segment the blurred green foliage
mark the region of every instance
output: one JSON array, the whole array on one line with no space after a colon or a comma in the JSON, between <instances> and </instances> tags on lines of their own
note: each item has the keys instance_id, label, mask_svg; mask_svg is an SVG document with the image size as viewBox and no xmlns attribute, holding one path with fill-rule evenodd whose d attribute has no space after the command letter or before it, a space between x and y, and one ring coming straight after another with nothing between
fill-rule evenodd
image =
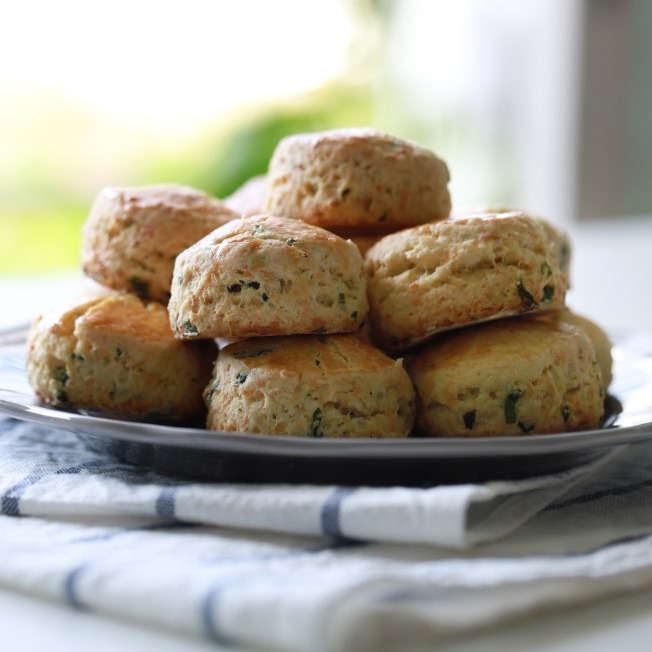
<instances>
[{"instance_id":1,"label":"blurred green foliage","mask_svg":"<svg viewBox=\"0 0 652 652\"><path fill-rule=\"evenodd\" d=\"M270 158L278 142L285 136L297 133L319 131L339 127L368 126L373 118L373 106L370 93L333 87L328 87L298 106L269 108L228 133L218 145L202 176L197 179L198 185L218 197L228 196L249 178L266 172Z\"/></svg>"},{"instance_id":2,"label":"blurred green foliage","mask_svg":"<svg viewBox=\"0 0 652 652\"><path fill-rule=\"evenodd\" d=\"M143 153L138 168L125 180L122 167L118 172L119 184L132 185L173 182L194 186L221 198L230 194L251 177L266 172L269 160L277 143L282 137L294 133L323 130L338 127L371 125L373 118L373 93L364 86L348 87L342 84L335 84L305 96L288 100L287 104L255 108L222 120L211 133L201 133L192 143L172 151ZM32 166L24 184L38 194L36 205L44 207L4 210L0 205L0 274L15 273L35 273L76 268L79 264L81 229L93 197L81 206L79 197L67 197L62 187L49 187L41 177L48 172ZM116 178L97 179L97 188L116 184ZM79 174L72 165L68 174Z\"/></svg>"},{"instance_id":3,"label":"blurred green foliage","mask_svg":"<svg viewBox=\"0 0 652 652\"><path fill-rule=\"evenodd\" d=\"M0 274L14 273L29 274L70 269L78 265L81 239L81 227L87 214L87 209L80 207L57 207L50 210L24 211L17 213L0 214Z\"/></svg>"},{"instance_id":4,"label":"blurred green foliage","mask_svg":"<svg viewBox=\"0 0 652 652\"><path fill-rule=\"evenodd\" d=\"M339 127L368 126L373 122L374 110L372 92L364 87L349 88L341 85L332 85L288 105L268 107L243 121L236 122L226 131L215 138L212 150L205 158L204 166L192 180L193 184L220 198L228 196L247 180L267 171L269 161L278 142L284 137L292 134L325 130Z\"/></svg>"}]
</instances>

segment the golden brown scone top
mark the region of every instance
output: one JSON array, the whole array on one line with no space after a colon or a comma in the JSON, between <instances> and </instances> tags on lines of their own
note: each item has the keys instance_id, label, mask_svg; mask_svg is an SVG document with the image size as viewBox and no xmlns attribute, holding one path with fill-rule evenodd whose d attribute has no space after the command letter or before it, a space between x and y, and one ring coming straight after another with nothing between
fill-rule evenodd
<instances>
[{"instance_id":1,"label":"golden brown scone top","mask_svg":"<svg viewBox=\"0 0 652 652\"><path fill-rule=\"evenodd\" d=\"M119 291L133 292L145 299L166 302L169 297L174 261L178 254L221 225L239 216L217 199L199 190L176 184L163 184L143 187L106 187L96 197L82 231L81 261L84 272L101 284Z\"/></svg>"},{"instance_id":2,"label":"golden brown scone top","mask_svg":"<svg viewBox=\"0 0 652 652\"><path fill-rule=\"evenodd\" d=\"M382 233L447 217L452 207L447 186L450 176L447 165L432 152L411 142L371 129L337 129L329 131L288 136L279 142L269 164L267 196L265 210L275 214L292 216L331 230L358 229Z\"/></svg>"},{"instance_id":3,"label":"golden brown scone top","mask_svg":"<svg viewBox=\"0 0 652 652\"><path fill-rule=\"evenodd\" d=\"M152 342L172 343L179 344L170 328L167 310L161 303L145 303L134 295L119 293L94 297L59 313L46 314L37 320L42 328L51 328L52 334L60 336L69 336L74 334L76 330L93 330L97 336L102 333L127 335Z\"/></svg>"},{"instance_id":4,"label":"golden brown scone top","mask_svg":"<svg viewBox=\"0 0 652 652\"><path fill-rule=\"evenodd\" d=\"M135 296L129 295L107 296L90 305L84 315L80 317L80 323L99 332L122 333L149 340L151 342L159 341L168 343L177 341L170 329L167 310L162 304L154 303L145 304Z\"/></svg>"},{"instance_id":5,"label":"golden brown scone top","mask_svg":"<svg viewBox=\"0 0 652 652\"><path fill-rule=\"evenodd\" d=\"M242 361L250 369L258 369L274 372L288 369L305 370L307 376L311 371L319 375L334 376L356 372L379 372L394 364L383 352L365 342L355 335L342 334L323 336L301 336L275 337L247 340L230 345L224 349L224 353Z\"/></svg>"}]
</instances>

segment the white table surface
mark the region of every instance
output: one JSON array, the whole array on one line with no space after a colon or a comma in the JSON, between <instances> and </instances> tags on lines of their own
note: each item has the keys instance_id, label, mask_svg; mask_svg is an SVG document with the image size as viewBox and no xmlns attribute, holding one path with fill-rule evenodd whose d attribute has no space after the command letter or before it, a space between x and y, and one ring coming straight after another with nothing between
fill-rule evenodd
<instances>
[{"instance_id":1,"label":"white table surface","mask_svg":"<svg viewBox=\"0 0 652 652\"><path fill-rule=\"evenodd\" d=\"M652 218L614 220L593 225L580 225L570 229L574 247L572 266L572 288L567 302L577 312L593 319L608 329L652 330ZM646 591L564 611L538 615L447 642L436 647L440 652L612 652L617 649L632 652L650 652L652 637L652 589ZM190 638L72 609L60 604L6 590L0 587L0 650L5 651L74 652L78 650L136 652L201 652L229 649L206 640ZM42 305L77 293L80 279L73 273L47 279L31 278L0 279L0 305L5 308L0 314L0 328L30 317L35 305Z\"/></svg>"}]
</instances>

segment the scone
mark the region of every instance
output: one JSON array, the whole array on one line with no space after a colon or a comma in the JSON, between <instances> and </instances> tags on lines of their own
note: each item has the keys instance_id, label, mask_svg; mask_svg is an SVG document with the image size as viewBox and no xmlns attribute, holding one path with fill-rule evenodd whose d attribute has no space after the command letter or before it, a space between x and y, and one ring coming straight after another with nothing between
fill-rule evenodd
<instances>
[{"instance_id":1,"label":"scone","mask_svg":"<svg viewBox=\"0 0 652 652\"><path fill-rule=\"evenodd\" d=\"M400 360L396 361L352 335L302 336L249 340L230 345L221 351L215 365L213 378L205 393L208 410L207 427L214 430L305 437L377 438L406 437L412 430L414 418L414 391L410 380Z\"/></svg>"},{"instance_id":2,"label":"scone","mask_svg":"<svg viewBox=\"0 0 652 652\"><path fill-rule=\"evenodd\" d=\"M344 231L336 232L336 234L345 239L350 239L358 248L363 257L365 256L367 251L381 239L386 234L368 233L353 231L353 232L345 230Z\"/></svg>"},{"instance_id":3,"label":"scone","mask_svg":"<svg viewBox=\"0 0 652 652\"><path fill-rule=\"evenodd\" d=\"M168 309L173 330L182 338L239 338L294 334L356 332L362 324L368 311L362 256L354 244L320 228L292 219L260 215L235 220L216 230L178 256L174 272L174 281Z\"/></svg>"},{"instance_id":4,"label":"scone","mask_svg":"<svg viewBox=\"0 0 652 652\"><path fill-rule=\"evenodd\" d=\"M267 175L264 174L253 177L247 181L234 192L223 200L224 205L242 217L246 217L258 214L264 212L265 201L267 189Z\"/></svg>"},{"instance_id":5,"label":"scone","mask_svg":"<svg viewBox=\"0 0 652 652\"><path fill-rule=\"evenodd\" d=\"M606 332L597 324L591 320L583 316L576 314L567 308L551 313L548 318L561 322L570 324L580 328L587 334L595 349L599 365L602 373L605 389L608 388L612 380L612 368L613 364L612 349L612 344Z\"/></svg>"},{"instance_id":6,"label":"scone","mask_svg":"<svg viewBox=\"0 0 652 652\"><path fill-rule=\"evenodd\" d=\"M142 298L168 303L174 261L178 254L215 229L238 216L216 199L200 191L177 185L159 185L136 188L104 188L97 197L82 230L82 268L87 275L104 285L117 290L135 293Z\"/></svg>"},{"instance_id":7,"label":"scone","mask_svg":"<svg viewBox=\"0 0 652 652\"><path fill-rule=\"evenodd\" d=\"M417 429L422 435L455 437L541 434L598 428L604 412L604 389L602 376L593 345L583 331L571 325L540 320L515 318L476 326L443 335L419 350L407 365L417 393Z\"/></svg>"},{"instance_id":8,"label":"scone","mask_svg":"<svg viewBox=\"0 0 652 652\"><path fill-rule=\"evenodd\" d=\"M295 217L338 233L345 230L383 233L448 217L451 205L448 188L449 172L446 164L433 153L415 144L369 129L341 129L331 131L293 135L280 140L269 163L266 211L272 214Z\"/></svg>"},{"instance_id":9,"label":"scone","mask_svg":"<svg viewBox=\"0 0 652 652\"><path fill-rule=\"evenodd\" d=\"M28 337L27 362L27 376L37 395L45 402L55 406L67 406L139 418L176 421L202 418L205 413L202 392L211 375L212 365L217 354L214 342L180 342L170 331L166 307L156 303L145 304L133 294L115 294L89 299L72 307L35 319Z\"/></svg>"},{"instance_id":10,"label":"scone","mask_svg":"<svg viewBox=\"0 0 652 652\"><path fill-rule=\"evenodd\" d=\"M538 220L547 232L549 237L557 247L557 253L561 270L568 276L569 274L572 251L571 243L568 234L544 218L528 212L529 215ZM483 205L485 206L465 207L459 207L454 209L451 213L452 219L482 214L497 214L517 212L524 212L519 209L496 205Z\"/></svg>"},{"instance_id":11,"label":"scone","mask_svg":"<svg viewBox=\"0 0 652 652\"><path fill-rule=\"evenodd\" d=\"M372 333L379 345L393 351L400 351L426 340L436 333L480 322L519 314L539 312L563 307L569 279L561 269L558 248L539 218L534 218L519 212L442 220L387 235L368 251L365 260Z\"/></svg>"}]
</instances>

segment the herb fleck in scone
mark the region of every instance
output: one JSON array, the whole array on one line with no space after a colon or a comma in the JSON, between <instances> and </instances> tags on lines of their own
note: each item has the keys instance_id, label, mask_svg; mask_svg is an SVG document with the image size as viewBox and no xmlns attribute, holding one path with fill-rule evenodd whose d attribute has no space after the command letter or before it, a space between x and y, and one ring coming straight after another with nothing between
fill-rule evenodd
<instances>
[{"instance_id":1,"label":"herb fleck in scone","mask_svg":"<svg viewBox=\"0 0 652 652\"><path fill-rule=\"evenodd\" d=\"M166 307L155 303L145 304L133 294L116 294L87 300L82 303L36 319L29 333L27 356L27 376L37 395L51 405L86 409L131 417L176 421L203 418L205 414L202 393L210 377L217 351L213 342L180 342L170 331Z\"/></svg>"},{"instance_id":2,"label":"herb fleck in scone","mask_svg":"<svg viewBox=\"0 0 652 652\"><path fill-rule=\"evenodd\" d=\"M216 362L213 378L204 392L208 409L207 428L215 430L306 437L360 437L395 438L408 436L412 429L414 418L414 389L401 360L395 361L353 335L333 335L254 339L232 344L221 351Z\"/></svg>"},{"instance_id":3,"label":"herb fleck in scone","mask_svg":"<svg viewBox=\"0 0 652 652\"><path fill-rule=\"evenodd\" d=\"M293 334L356 332L364 322L368 309L362 257L355 245L323 229L292 219L260 215L236 220L216 230L179 255L176 262L171 297L168 307L173 330L182 338L238 338Z\"/></svg>"},{"instance_id":4,"label":"herb fleck in scone","mask_svg":"<svg viewBox=\"0 0 652 652\"><path fill-rule=\"evenodd\" d=\"M216 199L200 191L177 185L160 185L137 188L105 188L96 199L82 230L82 267L86 274L105 286L121 291L134 293L144 299L168 303L174 262L177 255L215 229L238 216Z\"/></svg>"},{"instance_id":5,"label":"herb fleck in scone","mask_svg":"<svg viewBox=\"0 0 652 652\"><path fill-rule=\"evenodd\" d=\"M449 172L446 164L433 153L415 144L369 129L342 129L289 136L279 142L269 164L266 211L272 214L294 217L336 232L355 230L372 233L388 233L398 229L448 217L451 206L448 188Z\"/></svg>"},{"instance_id":6,"label":"herb fleck in scone","mask_svg":"<svg viewBox=\"0 0 652 652\"><path fill-rule=\"evenodd\" d=\"M427 340L436 333L480 322L526 313L542 312L564 307L569 276L561 269L558 245L540 219L518 212L450 219L411 228L386 236L367 252L365 262L368 290L372 336L381 347L394 351L400 351Z\"/></svg>"},{"instance_id":7,"label":"herb fleck in scone","mask_svg":"<svg viewBox=\"0 0 652 652\"><path fill-rule=\"evenodd\" d=\"M442 335L415 353L407 365L417 394L417 428L422 435L457 437L541 434L598 428L604 413L604 383L594 347L586 334L578 328L567 324L527 318L515 318L479 325Z\"/></svg>"}]
</instances>

